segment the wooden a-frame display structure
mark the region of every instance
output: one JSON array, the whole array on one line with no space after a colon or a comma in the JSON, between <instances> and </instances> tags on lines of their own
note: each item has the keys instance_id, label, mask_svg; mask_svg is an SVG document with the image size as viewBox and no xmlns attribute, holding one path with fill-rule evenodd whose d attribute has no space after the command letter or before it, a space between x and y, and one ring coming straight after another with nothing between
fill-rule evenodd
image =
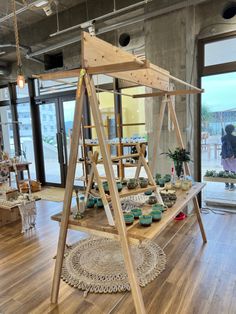
<instances>
[{"instance_id":1,"label":"wooden a-frame display structure","mask_svg":"<svg viewBox=\"0 0 236 314\"><path fill-rule=\"evenodd\" d=\"M141 95L133 95L134 98L184 94L190 94L201 93L202 90L174 77L167 71L157 66L152 64L147 60L139 58L102 40L83 32L81 38L82 53L81 58L82 69L77 69L44 74L37 76L38 78L47 80L60 79L68 77L78 77L78 80L71 146L64 201L57 252L52 288L51 299L51 303L57 303L59 291L61 272L71 207L71 203L78 151L79 140L81 130L82 116L85 91L87 91L90 107L94 120L107 179L109 187L111 201L114 214L114 219L107 214L108 220L110 219L110 224L115 223L124 259L136 312L140 314L145 313L145 309L140 287L137 278L136 273L132 259L129 245L129 241L121 207L120 196L116 186L111 157L108 153L108 149L100 111L96 91L92 77L93 74L105 74L137 84L161 90L157 92ZM99 186L99 190L106 206L105 196L103 192L96 167L96 162L98 157L97 153L90 154L90 158L92 162L92 171L90 175L86 193L86 198L91 188L91 184L94 176ZM136 172L136 177L138 177L141 166L143 165L152 184L155 190L156 188L155 184L140 147L138 154L139 160ZM183 143L174 108L169 100L168 105L175 128L179 145L183 148ZM186 90L169 91L170 79L178 82L190 88ZM196 208L197 217L204 242L206 242L206 238L196 197L194 197L194 201ZM158 145L160 134L166 103L163 102L160 111L160 122L155 145ZM124 156L118 156L119 159ZM155 153L154 157L156 161Z\"/></svg>"}]
</instances>

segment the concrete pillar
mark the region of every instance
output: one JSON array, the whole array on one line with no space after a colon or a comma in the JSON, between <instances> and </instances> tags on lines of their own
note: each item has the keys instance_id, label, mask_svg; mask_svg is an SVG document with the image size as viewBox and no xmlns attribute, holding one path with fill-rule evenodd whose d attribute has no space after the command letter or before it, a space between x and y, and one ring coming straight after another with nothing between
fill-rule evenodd
<instances>
[{"instance_id":1,"label":"concrete pillar","mask_svg":"<svg viewBox=\"0 0 236 314\"><path fill-rule=\"evenodd\" d=\"M151 62L165 69L169 70L171 74L181 79L185 80L186 72L185 63L186 65L186 41L185 10L179 10L174 12L167 14L145 22L146 56ZM170 160L167 160L165 156L159 154L162 152L166 152L169 148L173 149L177 146L175 134L173 131L169 132L167 126L167 111L166 113L161 135L160 145L158 149L158 159L155 166L154 175L156 172L165 173L170 173L172 164ZM148 135L150 140L149 145L149 153L150 159L153 154L153 144L155 139L161 99L159 98L154 98L152 99L147 99L148 106L152 108L147 112L146 121L152 121L152 130L148 130ZM185 143L186 141L186 106L185 97L176 97L176 111ZM177 84L175 88L181 88Z\"/></svg>"}]
</instances>

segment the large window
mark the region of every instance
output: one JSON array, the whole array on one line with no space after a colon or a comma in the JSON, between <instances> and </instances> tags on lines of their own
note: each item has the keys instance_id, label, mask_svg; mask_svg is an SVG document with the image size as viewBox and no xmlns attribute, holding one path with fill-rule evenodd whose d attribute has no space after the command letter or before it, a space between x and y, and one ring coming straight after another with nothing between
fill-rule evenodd
<instances>
[{"instance_id":1,"label":"large window","mask_svg":"<svg viewBox=\"0 0 236 314\"><path fill-rule=\"evenodd\" d=\"M15 154L14 140L13 133L13 128L12 117L10 109L10 106L4 106L0 107L0 136L1 150L8 153L9 157L13 157Z\"/></svg>"},{"instance_id":2,"label":"large window","mask_svg":"<svg viewBox=\"0 0 236 314\"><path fill-rule=\"evenodd\" d=\"M199 53L204 57L200 64L201 87L205 90L201 97L201 175L203 177L207 170L213 170L219 173L223 168L223 164L221 158L221 152L222 148L221 139L225 132L226 125L231 124L236 125L236 93L235 89L236 75L236 37L229 36L221 39L215 38L201 41L199 47L203 50ZM204 192L203 196L204 201L224 204L228 201L236 203L236 198L235 194L225 190L224 182L208 182Z\"/></svg>"},{"instance_id":3,"label":"large window","mask_svg":"<svg viewBox=\"0 0 236 314\"><path fill-rule=\"evenodd\" d=\"M231 62L235 62L236 57L236 38L230 38L228 39L220 40L205 44L204 49L204 66L209 66L227 63Z\"/></svg>"},{"instance_id":4,"label":"large window","mask_svg":"<svg viewBox=\"0 0 236 314\"><path fill-rule=\"evenodd\" d=\"M22 103L17 105L17 109L19 125L20 137L20 149L22 158L32 163L30 167L31 176L32 178L36 178L35 164L33 141L32 128L32 124L30 114L30 107L29 103Z\"/></svg>"}]
</instances>

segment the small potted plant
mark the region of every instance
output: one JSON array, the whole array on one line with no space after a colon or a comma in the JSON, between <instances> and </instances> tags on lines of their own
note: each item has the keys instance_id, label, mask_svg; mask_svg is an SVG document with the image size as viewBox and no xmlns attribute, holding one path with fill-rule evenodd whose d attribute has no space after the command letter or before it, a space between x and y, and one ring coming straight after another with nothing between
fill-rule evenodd
<instances>
[{"instance_id":1,"label":"small potted plant","mask_svg":"<svg viewBox=\"0 0 236 314\"><path fill-rule=\"evenodd\" d=\"M191 161L190 156L190 152L186 151L186 149L181 148L177 147L174 151L171 151L169 148L168 152L161 154L165 154L168 157L173 160L176 174L178 178L180 177L183 171L183 162L187 162Z\"/></svg>"}]
</instances>

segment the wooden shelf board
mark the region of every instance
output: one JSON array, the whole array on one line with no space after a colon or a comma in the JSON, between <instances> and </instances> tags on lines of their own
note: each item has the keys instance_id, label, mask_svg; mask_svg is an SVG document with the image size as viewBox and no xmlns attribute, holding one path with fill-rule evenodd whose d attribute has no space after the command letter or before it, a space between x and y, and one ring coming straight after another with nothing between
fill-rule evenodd
<instances>
[{"instance_id":1,"label":"wooden shelf board","mask_svg":"<svg viewBox=\"0 0 236 314\"><path fill-rule=\"evenodd\" d=\"M147 185L149 186L145 188L141 188L129 189L126 187L123 188L121 192L119 192L119 197L121 198L133 195L141 194L147 191L151 190L155 191L157 187L155 186ZM93 189L90 191L92 195L96 197L100 197L100 196L99 192ZM110 199L110 197L111 196L107 195L107 198Z\"/></svg>"},{"instance_id":2,"label":"wooden shelf board","mask_svg":"<svg viewBox=\"0 0 236 314\"><path fill-rule=\"evenodd\" d=\"M161 221L152 223L151 227L143 227L139 225L139 221L137 220L134 221L133 225L127 227L127 236L132 239L140 241L147 239L152 239L162 232L165 228L176 216L189 202L195 196L202 190L205 185L204 183L197 183L187 192L179 190L177 192L177 200L175 204L172 208L168 208L163 214ZM107 220L104 209L99 209L93 208L85 212L85 217L80 220L75 220L71 214L69 221L69 228L78 230L94 234L98 234L115 238L119 238L118 233L116 227L109 226ZM52 220L60 222L61 220L61 213L51 216ZM149 213L152 207L147 205L142 208L143 213Z\"/></svg>"},{"instance_id":3,"label":"wooden shelf board","mask_svg":"<svg viewBox=\"0 0 236 314\"><path fill-rule=\"evenodd\" d=\"M108 145L115 146L121 145L126 146L134 146L138 144L145 144L149 143L146 141L142 141L144 142L133 142L125 143L121 142L107 143ZM96 143L85 143L85 146L91 146L91 147L95 146L99 146L99 143L95 144Z\"/></svg>"},{"instance_id":4,"label":"wooden shelf board","mask_svg":"<svg viewBox=\"0 0 236 314\"><path fill-rule=\"evenodd\" d=\"M236 183L236 179L229 178L217 177L208 177L204 176L203 179L203 181L211 182L215 182L230 183Z\"/></svg>"}]
</instances>

